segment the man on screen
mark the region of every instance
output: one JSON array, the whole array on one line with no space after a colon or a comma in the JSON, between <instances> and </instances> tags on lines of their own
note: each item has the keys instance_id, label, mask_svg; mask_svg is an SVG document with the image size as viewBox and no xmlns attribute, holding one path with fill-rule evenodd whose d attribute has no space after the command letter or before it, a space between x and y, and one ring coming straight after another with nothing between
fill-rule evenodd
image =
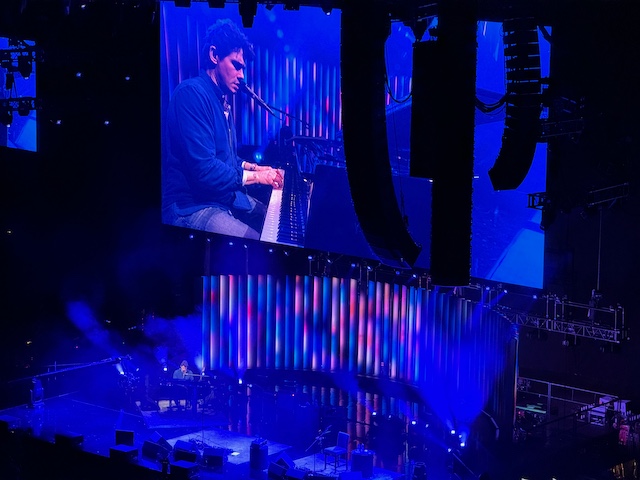
<instances>
[{"instance_id":1,"label":"man on screen","mask_svg":"<svg viewBox=\"0 0 640 480\"><path fill-rule=\"evenodd\" d=\"M253 57L253 49L247 38L231 20L220 20L209 28L202 44L200 75L182 82L173 93L166 116L166 150L163 160L163 222L176 225L239 237L259 239L266 212L265 205L247 193L246 186L253 184L269 185L276 189L283 188L283 176L280 170L244 161L237 156L237 139L230 103L231 96L238 92L244 77L245 61Z\"/></svg>"}]
</instances>

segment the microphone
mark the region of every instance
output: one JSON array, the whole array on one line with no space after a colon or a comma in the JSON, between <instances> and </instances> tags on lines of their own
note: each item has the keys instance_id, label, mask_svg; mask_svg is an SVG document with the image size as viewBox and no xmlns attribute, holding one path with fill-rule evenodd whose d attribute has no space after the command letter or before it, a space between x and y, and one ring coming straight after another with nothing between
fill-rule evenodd
<instances>
[{"instance_id":1,"label":"microphone","mask_svg":"<svg viewBox=\"0 0 640 480\"><path fill-rule=\"evenodd\" d=\"M272 115L277 117L277 116L264 100L259 97L245 82L241 81L239 85L240 85L240 90L245 94L254 99L260 106L268 111Z\"/></svg>"}]
</instances>

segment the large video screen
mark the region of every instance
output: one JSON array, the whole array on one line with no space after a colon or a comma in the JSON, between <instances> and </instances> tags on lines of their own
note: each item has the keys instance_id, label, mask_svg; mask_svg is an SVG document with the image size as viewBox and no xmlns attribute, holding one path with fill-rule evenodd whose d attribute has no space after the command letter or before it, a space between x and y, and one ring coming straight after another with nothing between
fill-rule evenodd
<instances>
[{"instance_id":1,"label":"large video screen","mask_svg":"<svg viewBox=\"0 0 640 480\"><path fill-rule=\"evenodd\" d=\"M5 147L30 151L37 151L37 121L33 101L36 97L36 77L35 42L31 41L19 40L12 38L0 37L0 147Z\"/></svg>"},{"instance_id":2,"label":"large video screen","mask_svg":"<svg viewBox=\"0 0 640 480\"><path fill-rule=\"evenodd\" d=\"M359 257L375 258L358 224L350 196L342 138L340 83L340 11L335 8L329 16L316 6L291 11L277 6L260 6L245 26L237 3L213 9L205 3L193 3L190 8L176 7L173 1L161 3L161 104L163 137L163 222L181 227ZM529 177L515 192L493 192L487 173L498 155L504 123L504 110L489 116L477 112L472 257L472 277L536 287L542 286L543 234L539 227L538 211L527 209L527 193L544 191L545 149L539 148ZM423 247L414 267L429 269L431 183L426 179L409 177L412 49L415 38L410 28L394 22L387 49L388 86L387 119L389 155L397 201L413 239ZM501 97L506 89L499 23L480 23L478 33L478 96ZM243 45L242 53L223 45L231 37L230 43ZM223 47L210 48L216 42Z\"/></svg>"},{"instance_id":3,"label":"large video screen","mask_svg":"<svg viewBox=\"0 0 640 480\"><path fill-rule=\"evenodd\" d=\"M329 16L318 7L302 7L298 10L285 10L281 4L270 8L260 4L250 26L244 27L238 4L229 4L224 8L211 8L206 4L194 4L189 8L176 7L172 1L162 4L161 40L163 157L163 219L164 223L215 233L374 259L374 255L361 230L351 201L342 138L340 71L340 10L334 10ZM422 246L423 265L428 267L429 233L430 183L425 179L399 178L402 172L394 172L397 198L404 199L404 215L409 218L410 232ZM244 47L239 55L237 46L214 49L201 55L203 45L226 42L229 37ZM205 39L211 26L219 37Z\"/></svg>"}]
</instances>

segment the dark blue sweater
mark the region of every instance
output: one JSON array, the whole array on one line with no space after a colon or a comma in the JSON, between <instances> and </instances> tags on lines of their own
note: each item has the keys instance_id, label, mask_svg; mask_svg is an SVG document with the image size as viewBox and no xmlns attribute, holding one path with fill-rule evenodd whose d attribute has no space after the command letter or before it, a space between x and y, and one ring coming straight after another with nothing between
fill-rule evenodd
<instances>
[{"instance_id":1,"label":"dark blue sweater","mask_svg":"<svg viewBox=\"0 0 640 480\"><path fill-rule=\"evenodd\" d=\"M184 81L175 89L166 114L165 131L165 139L162 174L163 190L163 208L176 204L180 214L186 215L209 206L219 206L230 209L249 210L250 206L245 189L242 185L242 160L237 157L236 133L231 112L229 112L229 122L225 116L222 91L203 70L199 76Z\"/></svg>"}]
</instances>

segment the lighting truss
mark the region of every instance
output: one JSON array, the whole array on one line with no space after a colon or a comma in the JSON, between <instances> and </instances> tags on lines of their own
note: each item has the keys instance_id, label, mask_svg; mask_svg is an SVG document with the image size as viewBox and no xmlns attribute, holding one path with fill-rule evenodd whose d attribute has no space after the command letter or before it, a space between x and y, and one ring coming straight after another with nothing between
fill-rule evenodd
<instances>
[{"instance_id":1,"label":"lighting truss","mask_svg":"<svg viewBox=\"0 0 640 480\"><path fill-rule=\"evenodd\" d=\"M20 97L16 98L10 98L0 99L0 110L12 112L16 111L24 116L24 112L31 111L39 109L39 101L34 97Z\"/></svg>"},{"instance_id":2,"label":"lighting truss","mask_svg":"<svg viewBox=\"0 0 640 480\"><path fill-rule=\"evenodd\" d=\"M611 327L571 321L565 319L547 318L515 311L505 307L497 306L494 310L513 324L546 331L576 336L577 337L590 338L601 341L619 344L627 338L623 329L623 322L618 329L618 325Z\"/></svg>"},{"instance_id":3,"label":"lighting truss","mask_svg":"<svg viewBox=\"0 0 640 480\"><path fill-rule=\"evenodd\" d=\"M584 99L574 100L564 96L554 97L550 94L551 90L549 87L544 90L543 97L549 98L551 103L549 106L550 114L554 119L546 118L540 120L541 130L539 141L547 141L551 138L556 138L566 136L576 139L582 134L584 127L584 120L583 116L584 108Z\"/></svg>"},{"instance_id":4,"label":"lighting truss","mask_svg":"<svg viewBox=\"0 0 640 480\"><path fill-rule=\"evenodd\" d=\"M616 201L616 200L628 197L629 193L629 184L627 183L617 185L596 190L588 191L587 206L591 207L602 204Z\"/></svg>"},{"instance_id":5,"label":"lighting truss","mask_svg":"<svg viewBox=\"0 0 640 480\"><path fill-rule=\"evenodd\" d=\"M573 119L569 119L557 121L551 121L547 119L540 120L541 128L540 138L539 141L546 141L550 138L555 138L565 136L576 136L582 134L584 127L584 120L581 118L577 118Z\"/></svg>"},{"instance_id":6,"label":"lighting truss","mask_svg":"<svg viewBox=\"0 0 640 480\"><path fill-rule=\"evenodd\" d=\"M10 73L19 72L24 78L28 78L32 72L32 66L39 54L39 50L36 46L27 44L24 40L9 39L9 48L0 50L0 67Z\"/></svg>"},{"instance_id":7,"label":"lighting truss","mask_svg":"<svg viewBox=\"0 0 640 480\"><path fill-rule=\"evenodd\" d=\"M528 201L527 208L531 208L541 210L550 204L550 200L548 194L545 192L539 192L535 193L528 194Z\"/></svg>"}]
</instances>

